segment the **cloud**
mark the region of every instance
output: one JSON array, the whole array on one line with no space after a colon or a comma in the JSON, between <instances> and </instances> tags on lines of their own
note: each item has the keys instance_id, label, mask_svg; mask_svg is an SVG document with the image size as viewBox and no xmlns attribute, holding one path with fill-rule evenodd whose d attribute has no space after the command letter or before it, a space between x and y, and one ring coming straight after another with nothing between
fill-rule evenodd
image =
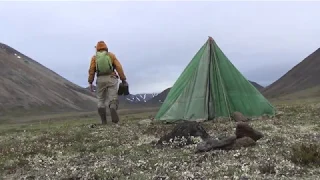
<instances>
[{"instance_id":1,"label":"cloud","mask_svg":"<svg viewBox=\"0 0 320 180\"><path fill-rule=\"evenodd\" d=\"M186 2L109 2L45 2L0 2L0 31L1 37L0 41L9 45L27 55L75 83L83 86L87 86L87 76L90 59L94 52L94 47L97 41L102 40L106 41L111 51L116 54L123 66L129 82L132 93L147 92L159 92L172 85L189 62L204 43L209 35L214 38L222 50L232 62L248 79L264 84L273 82L309 54L319 48L320 40L318 36L320 25L316 20L320 18L320 13L317 8L320 2Z\"/></svg>"}]
</instances>

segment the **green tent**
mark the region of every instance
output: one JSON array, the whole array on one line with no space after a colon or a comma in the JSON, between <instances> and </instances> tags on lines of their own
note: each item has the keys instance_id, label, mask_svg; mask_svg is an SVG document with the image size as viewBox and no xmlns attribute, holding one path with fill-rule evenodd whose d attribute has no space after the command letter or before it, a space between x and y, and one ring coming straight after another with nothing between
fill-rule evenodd
<instances>
[{"instance_id":1,"label":"green tent","mask_svg":"<svg viewBox=\"0 0 320 180\"><path fill-rule=\"evenodd\" d=\"M171 122L179 120L187 120L191 121L200 120L212 120L218 117L230 117L231 113L236 111L241 112L248 117L254 117L264 115L275 115L275 109L265 97L244 77L228 59L211 37L209 37L208 41L204 44L184 70L171 89L155 117L156 120Z\"/></svg>"}]
</instances>

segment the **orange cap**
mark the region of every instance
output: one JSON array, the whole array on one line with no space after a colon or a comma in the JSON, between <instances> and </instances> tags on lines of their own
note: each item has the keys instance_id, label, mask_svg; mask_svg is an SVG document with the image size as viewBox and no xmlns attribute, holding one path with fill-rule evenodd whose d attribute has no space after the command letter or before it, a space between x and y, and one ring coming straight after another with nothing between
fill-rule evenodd
<instances>
[{"instance_id":1,"label":"orange cap","mask_svg":"<svg viewBox=\"0 0 320 180\"><path fill-rule=\"evenodd\" d=\"M97 51L102 50L108 50L108 48L105 42L103 41L99 41L95 47Z\"/></svg>"}]
</instances>

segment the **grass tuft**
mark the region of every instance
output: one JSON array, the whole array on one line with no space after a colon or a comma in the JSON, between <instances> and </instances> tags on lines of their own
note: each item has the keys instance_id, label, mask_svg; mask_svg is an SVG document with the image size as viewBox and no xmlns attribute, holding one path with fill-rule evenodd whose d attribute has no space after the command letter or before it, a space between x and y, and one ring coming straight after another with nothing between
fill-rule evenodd
<instances>
[{"instance_id":1,"label":"grass tuft","mask_svg":"<svg viewBox=\"0 0 320 180\"><path fill-rule=\"evenodd\" d=\"M297 144L296 144L291 148L291 152L290 159L291 161L296 164L307 165L307 166L312 165L320 166L320 146L319 144L307 143L301 143Z\"/></svg>"}]
</instances>

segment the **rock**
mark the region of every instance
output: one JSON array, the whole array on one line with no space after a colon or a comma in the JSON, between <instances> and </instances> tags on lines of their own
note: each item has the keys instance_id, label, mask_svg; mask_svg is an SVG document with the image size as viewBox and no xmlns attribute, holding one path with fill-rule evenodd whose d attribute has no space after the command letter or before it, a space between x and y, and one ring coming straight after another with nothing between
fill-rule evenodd
<instances>
[{"instance_id":1,"label":"rock","mask_svg":"<svg viewBox=\"0 0 320 180\"><path fill-rule=\"evenodd\" d=\"M212 150L212 148L215 144L219 143L220 140L218 140L211 138L213 139L208 139L207 141L203 141L197 144L196 151L196 153L202 152L206 152Z\"/></svg>"},{"instance_id":2,"label":"rock","mask_svg":"<svg viewBox=\"0 0 320 180\"><path fill-rule=\"evenodd\" d=\"M249 178L245 176L242 176L238 179L241 180L249 180Z\"/></svg>"},{"instance_id":3,"label":"rock","mask_svg":"<svg viewBox=\"0 0 320 180\"><path fill-rule=\"evenodd\" d=\"M209 138L206 140L200 143L198 143L196 150L196 152L206 152L211 150L224 149L229 146L229 147L235 142L236 138L236 136L231 136L226 138L225 138L221 140L213 139L215 138Z\"/></svg>"},{"instance_id":4,"label":"rock","mask_svg":"<svg viewBox=\"0 0 320 180\"><path fill-rule=\"evenodd\" d=\"M239 138L235 140L235 141L229 148L233 150L241 149L243 147L248 147L255 146L256 144L256 140L255 142L252 138L248 137L241 137L243 138Z\"/></svg>"},{"instance_id":5,"label":"rock","mask_svg":"<svg viewBox=\"0 0 320 180\"><path fill-rule=\"evenodd\" d=\"M216 134L216 139L221 140L226 138L230 136L226 134L218 134L217 136Z\"/></svg>"},{"instance_id":6,"label":"rock","mask_svg":"<svg viewBox=\"0 0 320 180\"><path fill-rule=\"evenodd\" d=\"M249 119L246 117L240 112L236 112L238 111L234 112L233 112L231 116L233 120L235 120L237 122L247 122Z\"/></svg>"},{"instance_id":7,"label":"rock","mask_svg":"<svg viewBox=\"0 0 320 180\"><path fill-rule=\"evenodd\" d=\"M253 129L253 128L248 125L250 124L243 122L239 122L241 123L237 123L236 130L235 135L236 133L237 138L248 137L249 137L254 140L256 141L264 137L262 133L258 131Z\"/></svg>"},{"instance_id":8,"label":"rock","mask_svg":"<svg viewBox=\"0 0 320 180\"><path fill-rule=\"evenodd\" d=\"M36 179L36 177L32 175L27 176L25 179L28 180L32 180Z\"/></svg>"},{"instance_id":9,"label":"rock","mask_svg":"<svg viewBox=\"0 0 320 180\"><path fill-rule=\"evenodd\" d=\"M183 137L187 139L187 144L191 143L191 141L190 136L199 137L200 137L204 140L210 137L210 136L202 126L200 123L192 121L182 121L176 125L171 132L167 134L160 138L157 144L162 144L163 141L169 142L171 139L173 140L177 138L181 138Z\"/></svg>"},{"instance_id":10,"label":"rock","mask_svg":"<svg viewBox=\"0 0 320 180\"><path fill-rule=\"evenodd\" d=\"M141 125L149 125L153 122L152 121L151 119L146 119L139 121L138 124Z\"/></svg>"}]
</instances>

